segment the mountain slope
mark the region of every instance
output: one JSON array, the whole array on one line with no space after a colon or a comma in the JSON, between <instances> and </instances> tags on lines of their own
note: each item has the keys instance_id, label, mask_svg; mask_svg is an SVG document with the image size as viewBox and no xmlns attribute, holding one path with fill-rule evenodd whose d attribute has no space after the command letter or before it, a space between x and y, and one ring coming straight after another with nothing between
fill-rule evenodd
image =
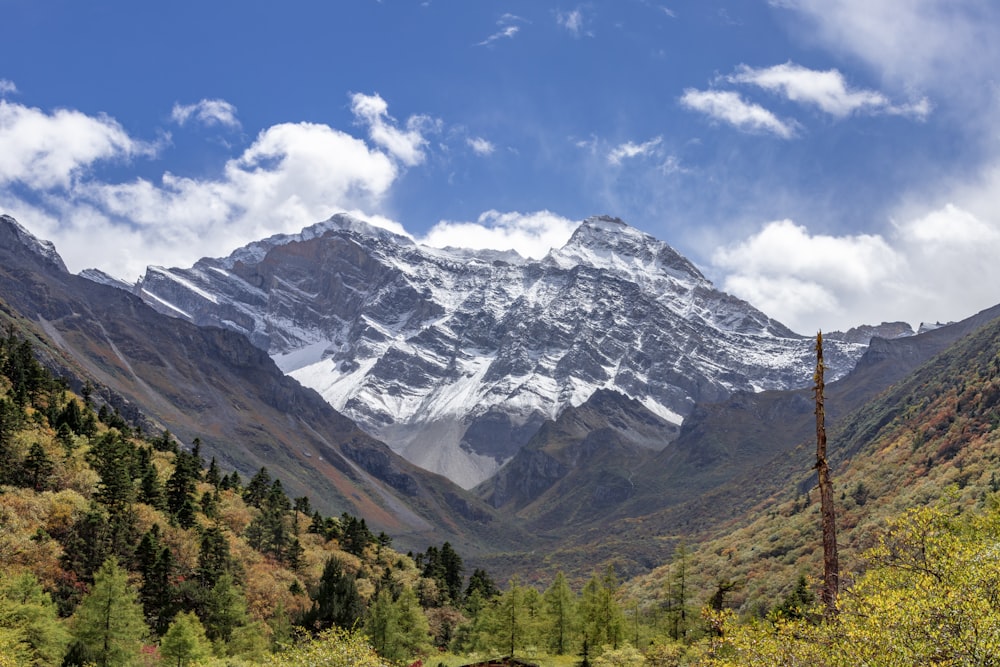
<instances>
[{"instance_id":1,"label":"mountain slope","mask_svg":"<svg viewBox=\"0 0 1000 667\"><path fill-rule=\"evenodd\" d=\"M785 388L808 384L811 343L742 301L716 290L692 264L667 245L611 217L584 220L565 246L536 261L508 252L432 249L342 214L292 235L276 236L242 248L223 259L202 259L188 270L151 267L136 288L144 300L164 314L241 331L273 356L280 366L411 461L469 487L489 477L530 439L540 425L570 407L580 405L600 389L612 389L638 401L661 418L678 425L696 402L720 400L732 392ZM836 342L828 352L832 375L845 374L864 350L864 344Z\"/></svg>"},{"instance_id":2,"label":"mountain slope","mask_svg":"<svg viewBox=\"0 0 1000 667\"><path fill-rule=\"evenodd\" d=\"M913 507L937 504L954 514L993 503L1000 485L996 451L1000 443L1000 306L952 326L967 333L877 396L841 419L830 435L842 570L852 573L859 564L859 555L885 527L885 522ZM755 504L737 509L733 520L698 545L690 567L707 593L718 580L740 581L731 603L745 611L780 602L800 574L816 577L823 571L818 498L809 468L815 457L813 443L804 443L759 467L755 475L767 474L792 482L764 487ZM633 583L633 589L657 590L668 575L663 568ZM711 499L719 507L751 478L749 474ZM941 339L924 339L921 345L940 345Z\"/></svg>"},{"instance_id":3,"label":"mountain slope","mask_svg":"<svg viewBox=\"0 0 1000 667\"><path fill-rule=\"evenodd\" d=\"M676 438L664 447L643 452L638 447L624 448L619 440L606 440L607 459L596 459L611 470L628 470L618 476L620 495L606 495L598 506L562 480L588 480L593 489L601 469L592 469L584 456L570 462L554 453L586 449L588 431L576 432L562 425L576 423L570 408L555 423L544 426L533 440L495 478L475 489L485 499L505 512L516 513L527 528L546 537L552 545L544 557L524 553L517 562L489 562L492 568L518 568L524 572L594 567L595 563L614 562L620 572L638 573L656 565L681 540L691 545L753 519L763 503L805 494L815 486L814 459L815 417L811 388L791 391L739 392L718 403L697 404ZM827 385L826 402L831 462L840 466L910 406L913 398L886 399L899 383L910 382L911 374L939 355L944 356L984 327L998 326L999 305L960 322L915 336L890 340L876 339L852 373ZM507 470L516 483L516 493L496 494L494 486ZM641 407L634 412L631 420L643 422ZM609 422L588 417L598 429ZM571 490L564 495L555 489Z\"/></svg>"},{"instance_id":4,"label":"mountain slope","mask_svg":"<svg viewBox=\"0 0 1000 667\"><path fill-rule=\"evenodd\" d=\"M217 328L202 328L159 314L131 294L69 274L49 245L34 239L9 216L0 216L0 299L11 317L24 317L49 343L48 354L79 382L87 379L111 389L185 441L197 435L204 441L203 452L247 477L263 466L284 480L291 495L309 495L316 506L330 512L345 511L367 518L372 527L414 544L439 541L444 534L473 550L492 540L509 540L515 534L490 508L443 478L423 471L402 459L330 407L319 395L284 375L266 354L237 333Z\"/></svg>"}]
</instances>

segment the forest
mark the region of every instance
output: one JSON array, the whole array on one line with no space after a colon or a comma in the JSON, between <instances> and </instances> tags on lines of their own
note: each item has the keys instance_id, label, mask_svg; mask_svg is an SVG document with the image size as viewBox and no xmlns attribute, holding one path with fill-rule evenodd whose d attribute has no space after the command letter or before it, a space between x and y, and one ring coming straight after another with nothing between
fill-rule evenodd
<instances>
[{"instance_id":1,"label":"forest","mask_svg":"<svg viewBox=\"0 0 1000 667\"><path fill-rule=\"evenodd\" d=\"M935 430L882 444L882 466L903 448L924 465L923 447L949 463L921 476L949 489L933 502L911 502L847 543L849 556L834 614L817 601L822 572L806 526L818 527L818 504L807 496L775 502L760 526L701 544L680 545L659 569L640 579L622 582L613 564L582 578L558 573L548 582L496 581L482 568L468 572L459 553L447 542L418 553L399 553L385 534L372 534L362 516L322 516L306 497L290 498L264 467L247 479L203 459L199 439L184 447L168 432L146 433L104 402L90 384L74 393L37 360L31 343L12 328L0 339L0 665L408 665L416 662L455 667L510 655L538 665L991 665L1000 663L1000 513L996 476L987 477L996 449L998 361L994 353L983 374L913 408L941 418ZM858 526L864 504L886 491L870 469L840 496L845 525ZM943 406L961 406L960 427L975 447L943 451L957 420L940 417Z\"/></svg>"}]
</instances>

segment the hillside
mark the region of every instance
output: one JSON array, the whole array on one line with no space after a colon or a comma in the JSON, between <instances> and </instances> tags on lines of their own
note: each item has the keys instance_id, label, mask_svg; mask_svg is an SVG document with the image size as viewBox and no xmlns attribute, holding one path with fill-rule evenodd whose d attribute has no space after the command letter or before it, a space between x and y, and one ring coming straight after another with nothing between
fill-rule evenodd
<instances>
[{"instance_id":1,"label":"hillside","mask_svg":"<svg viewBox=\"0 0 1000 667\"><path fill-rule=\"evenodd\" d=\"M861 556L885 530L888 522L913 508L941 505L947 512L969 512L989 507L988 499L1000 489L997 456L1000 432L1000 320L992 319L841 420L830 433L831 459L837 503L841 563L845 574L859 572ZM743 613L756 613L777 604L793 587L800 574L814 579L822 572L818 501L814 476L810 471L815 456L813 443L805 441L742 480L791 479L793 484L760 486L771 493L744 513L738 510L727 524L702 540L687 538L691 548L689 568L694 586L707 596L718 581L739 582L729 599ZM670 570L668 565L630 583L631 593L646 600L655 598ZM720 508L738 487L731 486L713 496L713 507Z\"/></svg>"},{"instance_id":2,"label":"hillside","mask_svg":"<svg viewBox=\"0 0 1000 667\"><path fill-rule=\"evenodd\" d=\"M98 387L106 387L122 413L134 418L141 414L159 429L166 428L187 444L201 437L205 454L248 477L265 464L296 496L309 495L323 511L366 516L371 525L417 548L448 538L473 553L494 541L527 543L527 538L480 501L442 477L413 466L330 407L319 395L284 375L264 352L251 345L243 336L227 330L197 326L159 314L129 293L67 273L54 248L30 236L10 217L0 218L0 304L38 344L44 355L78 390L88 381Z\"/></svg>"}]
</instances>

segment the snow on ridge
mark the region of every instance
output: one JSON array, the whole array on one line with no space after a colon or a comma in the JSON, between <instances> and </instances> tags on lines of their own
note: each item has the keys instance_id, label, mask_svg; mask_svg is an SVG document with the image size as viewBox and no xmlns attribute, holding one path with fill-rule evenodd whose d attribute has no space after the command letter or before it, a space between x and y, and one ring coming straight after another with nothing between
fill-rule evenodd
<instances>
[{"instance_id":1,"label":"snow on ridge","mask_svg":"<svg viewBox=\"0 0 1000 667\"><path fill-rule=\"evenodd\" d=\"M219 303L218 297L210 292L199 287L189 280L182 277L170 269L156 266L151 266L146 270L154 272L167 278L181 285L190 291L215 304ZM143 291L149 293L145 289Z\"/></svg>"},{"instance_id":2,"label":"snow on ridge","mask_svg":"<svg viewBox=\"0 0 1000 667\"><path fill-rule=\"evenodd\" d=\"M185 319L191 320L190 314L178 307L155 294L143 288L141 292L143 296L148 297L154 300L158 303L172 311L178 314Z\"/></svg>"}]
</instances>

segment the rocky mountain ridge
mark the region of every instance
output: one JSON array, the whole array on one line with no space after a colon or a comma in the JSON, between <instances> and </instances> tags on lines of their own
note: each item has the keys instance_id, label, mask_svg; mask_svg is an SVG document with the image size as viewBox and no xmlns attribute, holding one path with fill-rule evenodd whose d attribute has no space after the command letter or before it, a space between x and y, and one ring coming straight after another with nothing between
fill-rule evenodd
<instances>
[{"instance_id":1,"label":"rocky mountain ridge","mask_svg":"<svg viewBox=\"0 0 1000 667\"><path fill-rule=\"evenodd\" d=\"M674 248L611 217L585 219L566 244L538 261L507 252L431 248L344 214L291 235L279 235L246 246L221 259L204 258L188 269L151 267L134 289L155 310L193 322L237 330L271 355L279 366L409 460L469 488L491 476L528 441L541 424L605 388L634 399L665 421L677 426L696 402L719 400L733 392L802 387L811 379L812 340L794 333L745 302L720 291ZM859 342L831 341L827 354L832 378L848 372L867 345Z\"/></svg>"},{"instance_id":2,"label":"rocky mountain ridge","mask_svg":"<svg viewBox=\"0 0 1000 667\"><path fill-rule=\"evenodd\" d=\"M68 273L51 244L34 238L10 216L0 216L0 324L31 340L48 366L78 391L89 381L96 396L150 433L166 428L185 445L199 437L204 457L215 457L223 471L235 470L247 480L264 465L292 496L309 496L314 506L326 513L364 516L374 531L386 531L408 547L423 548L444 538L472 553L495 540L504 543L527 540L483 503L446 479L410 464L335 410L316 393L283 374L266 353L235 332L214 327L202 327L158 313L130 293Z\"/></svg>"}]
</instances>

